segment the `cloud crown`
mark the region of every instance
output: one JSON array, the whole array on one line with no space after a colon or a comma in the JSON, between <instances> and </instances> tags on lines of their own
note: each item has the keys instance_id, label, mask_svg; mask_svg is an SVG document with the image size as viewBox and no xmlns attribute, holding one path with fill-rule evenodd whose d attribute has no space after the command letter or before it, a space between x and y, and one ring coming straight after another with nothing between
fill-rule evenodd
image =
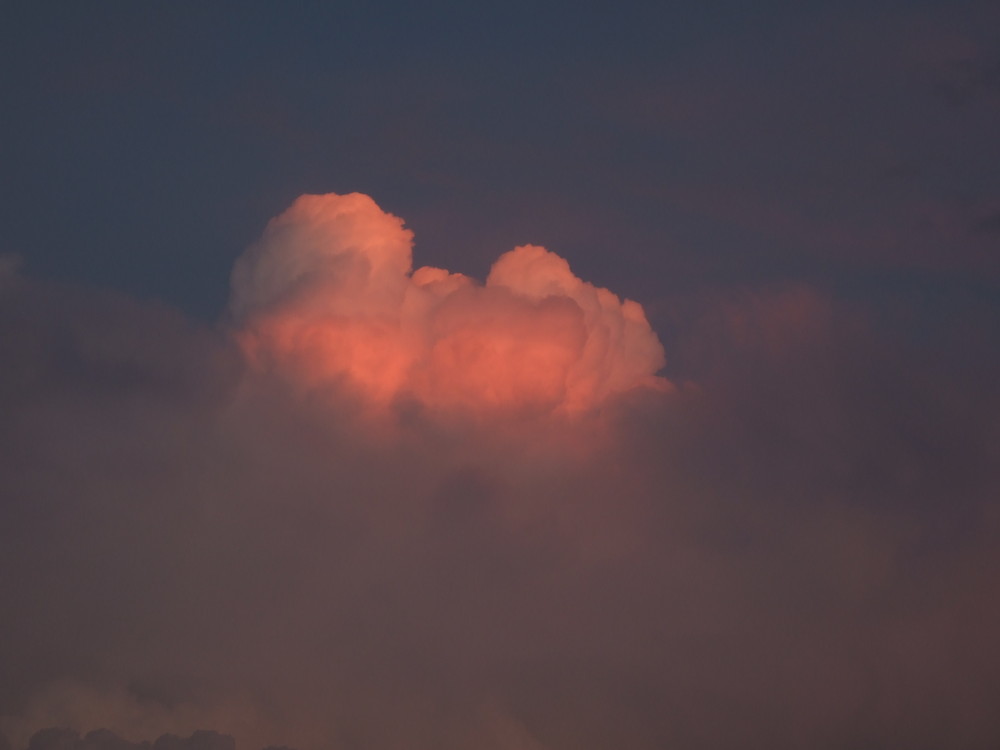
<instances>
[{"instance_id":1,"label":"cloud crown","mask_svg":"<svg viewBox=\"0 0 1000 750\"><path fill-rule=\"evenodd\" d=\"M517 411L574 413L594 409L610 397L639 386L669 388L667 381L654 375L664 364L664 350L639 304L577 278L566 260L540 246L523 245L499 256L483 285L466 276L430 266L412 270L412 235L401 219L382 210L368 195L304 195L268 224L262 238L239 259L233 271L230 308L244 349L257 366L275 369L309 386L337 385L357 391L369 404L386 405L403 396L427 407L449 411Z\"/></svg>"}]
</instances>

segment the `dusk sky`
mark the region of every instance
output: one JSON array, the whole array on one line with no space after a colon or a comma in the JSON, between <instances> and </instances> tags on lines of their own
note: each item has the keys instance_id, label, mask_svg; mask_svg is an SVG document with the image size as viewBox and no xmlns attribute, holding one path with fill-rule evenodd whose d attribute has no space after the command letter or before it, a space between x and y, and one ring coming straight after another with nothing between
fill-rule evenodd
<instances>
[{"instance_id":1,"label":"dusk sky","mask_svg":"<svg viewBox=\"0 0 1000 750\"><path fill-rule=\"evenodd\" d=\"M1000 7L994 2L533 3L6 3L0 18L0 750L639 750L996 748L1000 743L1000 55Z\"/></svg>"}]
</instances>

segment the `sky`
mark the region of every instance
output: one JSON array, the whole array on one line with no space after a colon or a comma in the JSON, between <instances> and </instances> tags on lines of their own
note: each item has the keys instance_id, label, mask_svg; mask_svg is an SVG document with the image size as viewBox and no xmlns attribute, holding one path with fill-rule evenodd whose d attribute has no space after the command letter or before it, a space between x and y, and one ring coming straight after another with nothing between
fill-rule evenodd
<instances>
[{"instance_id":1,"label":"sky","mask_svg":"<svg viewBox=\"0 0 1000 750\"><path fill-rule=\"evenodd\" d=\"M0 750L396 750L995 748L1000 740L1000 394L1000 11L993 2L877 2L857 3L93 3L5 4L0 18Z\"/></svg>"}]
</instances>

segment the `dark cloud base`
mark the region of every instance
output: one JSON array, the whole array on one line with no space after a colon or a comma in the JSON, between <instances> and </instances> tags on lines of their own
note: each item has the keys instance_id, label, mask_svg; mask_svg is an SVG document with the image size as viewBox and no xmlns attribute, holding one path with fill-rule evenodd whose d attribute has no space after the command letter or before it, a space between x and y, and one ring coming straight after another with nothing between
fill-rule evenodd
<instances>
[{"instance_id":1,"label":"dark cloud base","mask_svg":"<svg viewBox=\"0 0 1000 750\"><path fill-rule=\"evenodd\" d=\"M659 311L676 394L633 392L578 424L493 425L445 423L401 400L392 439L375 439L348 391L305 392L246 369L224 332L190 322L173 310L94 290L39 282L7 272L0 293L0 725L12 748L206 750L240 747L355 748L880 748L995 747L999 739L1000 546L1000 405L996 391L998 311L993 299L955 291L936 300L903 296L878 307L809 286L719 288L663 301Z\"/></svg>"},{"instance_id":2,"label":"dark cloud base","mask_svg":"<svg viewBox=\"0 0 1000 750\"><path fill-rule=\"evenodd\" d=\"M80 733L69 729L50 728L38 731L28 743L28 750L235 750L235 742L232 737L211 731L197 731L187 738L183 738L169 734L163 735L153 742L129 742L109 730L94 730L81 737ZM280 750L277 748L269 748L266 750ZM0 747L5 747L1 739Z\"/></svg>"}]
</instances>

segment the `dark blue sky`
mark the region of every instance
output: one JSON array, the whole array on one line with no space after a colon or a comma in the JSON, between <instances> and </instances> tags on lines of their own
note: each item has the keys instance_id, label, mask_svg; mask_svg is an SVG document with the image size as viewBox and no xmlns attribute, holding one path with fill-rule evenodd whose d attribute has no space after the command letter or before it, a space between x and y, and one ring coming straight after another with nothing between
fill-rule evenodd
<instances>
[{"instance_id":1,"label":"dark blue sky","mask_svg":"<svg viewBox=\"0 0 1000 750\"><path fill-rule=\"evenodd\" d=\"M542 243L567 257L582 276L645 302L655 319L670 295L714 284L800 279L862 294L947 284L994 294L1000 268L1000 18L991 3L731 3L598 5L472 4L31 4L4 8L0 62L3 251L19 254L29 274L88 282L166 301L209 320L223 310L231 262L271 218L301 192L367 192L416 231L416 262L443 265L482 278L495 255L521 242Z\"/></svg>"}]
</instances>

